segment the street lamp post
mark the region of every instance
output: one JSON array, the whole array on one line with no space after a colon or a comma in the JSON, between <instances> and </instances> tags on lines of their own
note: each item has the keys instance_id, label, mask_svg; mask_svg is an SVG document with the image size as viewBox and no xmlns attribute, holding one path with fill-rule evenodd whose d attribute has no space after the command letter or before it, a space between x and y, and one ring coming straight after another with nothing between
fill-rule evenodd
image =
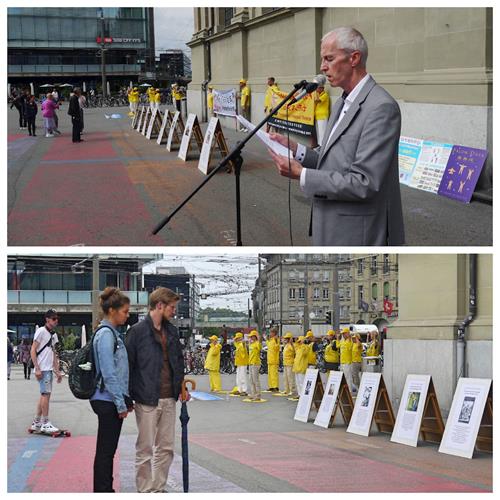
<instances>
[{"instance_id":1,"label":"street lamp post","mask_svg":"<svg viewBox=\"0 0 500 500\"><path fill-rule=\"evenodd\" d=\"M101 81L102 89L102 93L104 99L107 93L106 73L105 70L105 51L104 26L104 15L103 8L100 9L101 13L100 19L101 21L101 73L102 83Z\"/></svg>"}]
</instances>

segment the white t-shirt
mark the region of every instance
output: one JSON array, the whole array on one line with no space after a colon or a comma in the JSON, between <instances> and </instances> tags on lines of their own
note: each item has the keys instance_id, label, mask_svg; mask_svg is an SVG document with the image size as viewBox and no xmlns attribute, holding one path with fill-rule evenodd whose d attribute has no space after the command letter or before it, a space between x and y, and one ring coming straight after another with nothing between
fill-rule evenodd
<instances>
[{"instance_id":1,"label":"white t-shirt","mask_svg":"<svg viewBox=\"0 0 500 500\"><path fill-rule=\"evenodd\" d=\"M39 366L41 371L48 371L53 370L54 355L53 351L53 347L58 343L58 339L57 334L54 333L52 336L52 348L49 344L37 357ZM50 339L51 335L47 329L43 326L38 329L35 333L34 337L34 341L38 342L37 352L41 350L47 343Z\"/></svg>"}]
</instances>

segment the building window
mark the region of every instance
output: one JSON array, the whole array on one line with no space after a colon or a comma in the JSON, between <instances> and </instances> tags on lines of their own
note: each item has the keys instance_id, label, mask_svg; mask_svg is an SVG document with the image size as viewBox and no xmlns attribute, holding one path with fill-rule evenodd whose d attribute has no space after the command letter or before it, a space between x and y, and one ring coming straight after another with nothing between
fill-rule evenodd
<instances>
[{"instance_id":1,"label":"building window","mask_svg":"<svg viewBox=\"0 0 500 500\"><path fill-rule=\"evenodd\" d=\"M313 281L317 282L318 281L320 280L320 272L318 271L314 271L313 274Z\"/></svg>"},{"instance_id":2,"label":"building window","mask_svg":"<svg viewBox=\"0 0 500 500\"><path fill-rule=\"evenodd\" d=\"M324 288L323 291L323 299L328 300L329 298L329 290L328 288Z\"/></svg>"},{"instance_id":3,"label":"building window","mask_svg":"<svg viewBox=\"0 0 500 500\"><path fill-rule=\"evenodd\" d=\"M324 281L328 282L330 278L330 272L328 271L324 271L323 280Z\"/></svg>"},{"instance_id":4,"label":"building window","mask_svg":"<svg viewBox=\"0 0 500 500\"><path fill-rule=\"evenodd\" d=\"M377 256L372 256L371 259L371 275L376 275L377 273Z\"/></svg>"},{"instance_id":5,"label":"building window","mask_svg":"<svg viewBox=\"0 0 500 500\"><path fill-rule=\"evenodd\" d=\"M290 288L289 291L289 299L295 299L296 293L296 289L294 288Z\"/></svg>"},{"instance_id":6,"label":"building window","mask_svg":"<svg viewBox=\"0 0 500 500\"><path fill-rule=\"evenodd\" d=\"M358 260L357 265L357 269L358 275L364 274L363 273L363 260Z\"/></svg>"},{"instance_id":7,"label":"building window","mask_svg":"<svg viewBox=\"0 0 500 500\"><path fill-rule=\"evenodd\" d=\"M224 20L224 26L226 27L230 25L234 14L234 8L223 8Z\"/></svg>"},{"instance_id":8,"label":"building window","mask_svg":"<svg viewBox=\"0 0 500 500\"><path fill-rule=\"evenodd\" d=\"M383 289L384 297L385 299L389 299L390 291L390 286L389 282L384 282Z\"/></svg>"},{"instance_id":9,"label":"building window","mask_svg":"<svg viewBox=\"0 0 500 500\"><path fill-rule=\"evenodd\" d=\"M390 270L389 255L390 254L384 254L383 257L383 272L384 274L388 274Z\"/></svg>"},{"instance_id":10,"label":"building window","mask_svg":"<svg viewBox=\"0 0 500 500\"><path fill-rule=\"evenodd\" d=\"M305 296L305 289L306 288L302 287L298 289L299 291L299 299L304 300Z\"/></svg>"},{"instance_id":11,"label":"building window","mask_svg":"<svg viewBox=\"0 0 500 500\"><path fill-rule=\"evenodd\" d=\"M358 287L358 302L360 308L363 301L363 293L364 295L363 286L361 285L359 286Z\"/></svg>"},{"instance_id":12,"label":"building window","mask_svg":"<svg viewBox=\"0 0 500 500\"><path fill-rule=\"evenodd\" d=\"M352 292L350 287L346 289L346 297L349 301L352 297Z\"/></svg>"},{"instance_id":13,"label":"building window","mask_svg":"<svg viewBox=\"0 0 500 500\"><path fill-rule=\"evenodd\" d=\"M316 287L313 290L313 299L319 299L320 297L320 289Z\"/></svg>"},{"instance_id":14,"label":"building window","mask_svg":"<svg viewBox=\"0 0 500 500\"><path fill-rule=\"evenodd\" d=\"M378 296L378 287L377 283L373 283L372 286L372 298L373 300L377 300Z\"/></svg>"},{"instance_id":15,"label":"building window","mask_svg":"<svg viewBox=\"0 0 500 500\"><path fill-rule=\"evenodd\" d=\"M296 275L295 271L290 271L289 274L289 280L291 281L295 281L296 279Z\"/></svg>"},{"instance_id":16,"label":"building window","mask_svg":"<svg viewBox=\"0 0 500 500\"><path fill-rule=\"evenodd\" d=\"M345 299L344 298L344 290L343 288L339 288L338 293L338 298L341 300Z\"/></svg>"}]
</instances>

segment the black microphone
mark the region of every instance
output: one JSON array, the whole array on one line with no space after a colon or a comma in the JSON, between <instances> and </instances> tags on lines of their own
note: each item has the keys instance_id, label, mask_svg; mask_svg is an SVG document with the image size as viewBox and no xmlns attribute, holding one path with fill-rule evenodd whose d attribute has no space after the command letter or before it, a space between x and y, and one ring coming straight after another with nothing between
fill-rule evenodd
<instances>
[{"instance_id":1,"label":"black microphone","mask_svg":"<svg viewBox=\"0 0 500 500\"><path fill-rule=\"evenodd\" d=\"M297 90L301 89L301 88L305 87L305 86L308 82L305 80L301 80L301 81L293 85L293 87Z\"/></svg>"},{"instance_id":2,"label":"black microphone","mask_svg":"<svg viewBox=\"0 0 500 500\"><path fill-rule=\"evenodd\" d=\"M300 100L307 94L311 93L317 89L318 88L318 84L314 82L306 82L306 83L303 89L292 99L290 101L287 105L287 107L291 106L292 105Z\"/></svg>"}]
</instances>

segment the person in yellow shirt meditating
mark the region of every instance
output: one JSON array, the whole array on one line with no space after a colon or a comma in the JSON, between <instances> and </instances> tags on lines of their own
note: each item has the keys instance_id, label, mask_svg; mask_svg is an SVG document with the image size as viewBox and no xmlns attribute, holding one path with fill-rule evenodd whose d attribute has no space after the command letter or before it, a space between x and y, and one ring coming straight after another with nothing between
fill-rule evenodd
<instances>
[{"instance_id":1,"label":"person in yellow shirt meditating","mask_svg":"<svg viewBox=\"0 0 500 500\"><path fill-rule=\"evenodd\" d=\"M267 347L268 380L269 391L274 392L279 392L279 377L278 373L279 363L280 346L277 329L274 328L270 330L270 336L266 343Z\"/></svg>"},{"instance_id":2,"label":"person in yellow shirt meditating","mask_svg":"<svg viewBox=\"0 0 500 500\"><path fill-rule=\"evenodd\" d=\"M298 397L294 374L293 371L293 367L295 356L295 349L293 343L293 337L291 333L287 332L283 337L285 344L283 350L284 379L284 386L285 384L284 393L294 398Z\"/></svg>"},{"instance_id":3,"label":"person in yellow shirt meditating","mask_svg":"<svg viewBox=\"0 0 500 500\"><path fill-rule=\"evenodd\" d=\"M218 341L218 337L214 335L208 338L211 342L210 347L205 360L204 368L208 371L209 375L210 391L213 392L219 391L223 388L221 387L220 368L220 354L222 346Z\"/></svg>"},{"instance_id":4,"label":"person in yellow shirt meditating","mask_svg":"<svg viewBox=\"0 0 500 500\"><path fill-rule=\"evenodd\" d=\"M304 344L305 336L299 336L296 342L295 347L295 357L293 367L293 371L295 375L296 382L298 395L300 395L302 390L306 372L308 367L308 357L309 351L308 347Z\"/></svg>"},{"instance_id":5,"label":"person in yellow shirt meditating","mask_svg":"<svg viewBox=\"0 0 500 500\"><path fill-rule=\"evenodd\" d=\"M241 332L237 332L234 337L235 356L236 376L236 384L238 392L234 393L243 396L247 396L248 385L247 378L247 369L249 361L249 357L247 348L243 339L243 335Z\"/></svg>"},{"instance_id":6,"label":"person in yellow shirt meditating","mask_svg":"<svg viewBox=\"0 0 500 500\"><path fill-rule=\"evenodd\" d=\"M261 401L261 389L259 376L259 372L261 363L260 361L261 345L258 339L258 334L256 330L251 331L249 336L250 340L249 349L249 361L250 383L250 388L249 397L254 401Z\"/></svg>"}]
</instances>

